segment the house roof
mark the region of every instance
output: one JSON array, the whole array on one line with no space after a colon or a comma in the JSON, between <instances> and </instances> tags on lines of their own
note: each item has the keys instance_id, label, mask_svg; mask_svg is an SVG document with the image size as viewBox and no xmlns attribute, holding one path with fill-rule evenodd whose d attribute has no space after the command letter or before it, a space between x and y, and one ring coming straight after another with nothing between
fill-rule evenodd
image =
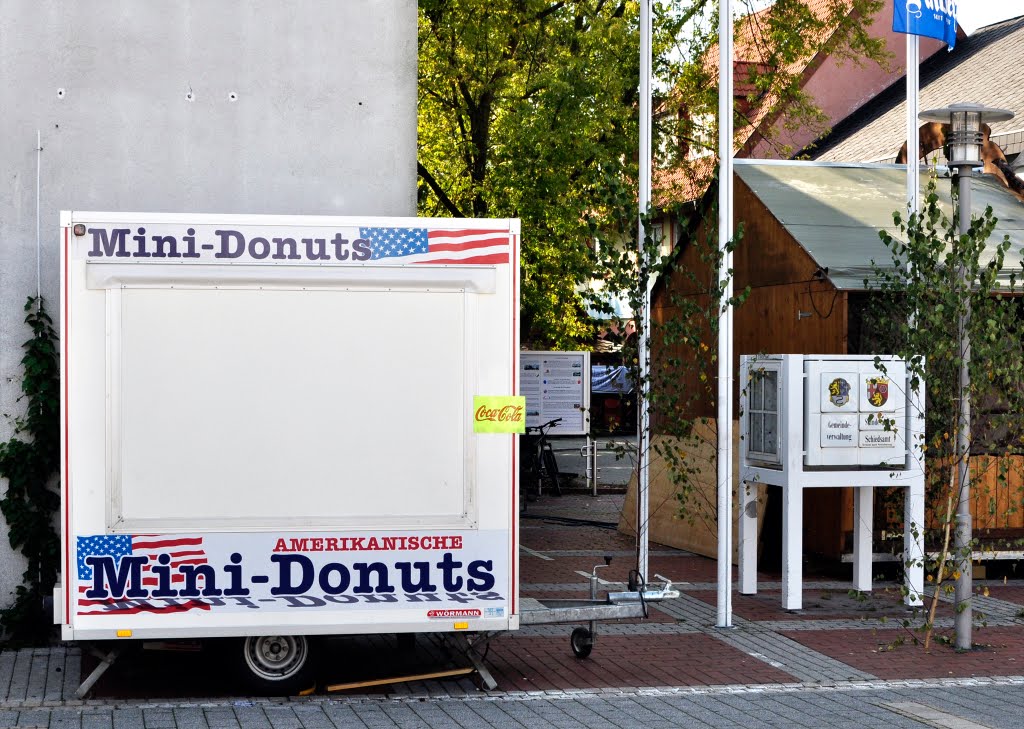
<instances>
[{"instance_id":1,"label":"house roof","mask_svg":"<svg viewBox=\"0 0 1024 729\"><path fill-rule=\"evenodd\" d=\"M696 200L704 194L713 177L717 164L717 153L679 163L670 168L655 169L654 198L657 205L667 207L673 203ZM734 80L737 95L745 95L749 90L748 75L750 66L765 66L767 53L765 37L767 33L766 20L772 11L772 6L742 17L737 24L734 40ZM737 125L734 138L736 157L749 157L760 141L771 136L768 130L786 115L786 109L779 109L776 96L770 95L756 100L746 114L746 122ZM837 29L831 25L817 31L818 36L812 45L816 50L787 64L784 69L786 73L801 77L801 88L805 85L828 56L836 51L827 44ZM801 0L812 15L820 21L826 19L835 8L848 14L853 10L853 0ZM710 79L718 79L719 53L715 43L701 61ZM884 26L891 19L892 3L888 2L873 18L881 18ZM833 117L829 123L837 122L841 117ZM864 21L870 28L871 18Z\"/></svg>"},{"instance_id":2,"label":"house roof","mask_svg":"<svg viewBox=\"0 0 1024 729\"><path fill-rule=\"evenodd\" d=\"M734 73L737 92L749 85L748 80L749 66L764 66L769 52L770 42L765 37L768 33L766 22L774 8L769 7L742 17L737 25L733 42L734 50ZM777 112L777 97L770 96L758 100L750 111L746 124L736 129L735 148L742 149L769 115ZM817 56L821 54L827 41L835 32L836 27L826 27L816 31L816 37L808 40L815 51L791 62L783 69L786 73L798 76L806 72ZM848 14L852 9L852 0L802 0L812 16L820 22L826 20L836 4ZM704 66L711 78L717 78L719 73L719 51L716 43L709 50L704 60Z\"/></svg>"},{"instance_id":3,"label":"house roof","mask_svg":"<svg viewBox=\"0 0 1024 729\"><path fill-rule=\"evenodd\" d=\"M991 107L1008 109L1018 114L1014 120L992 125L992 138L1009 154L1021 151L1021 134L1015 133L1024 130L1024 15L982 28L970 37L959 41L952 52L938 52L920 66L920 106L922 110L942 107L959 102L979 102ZM906 137L906 83L902 79L844 120L807 152L811 158L824 161L848 161L869 162L894 160Z\"/></svg>"},{"instance_id":4,"label":"house roof","mask_svg":"<svg viewBox=\"0 0 1024 729\"><path fill-rule=\"evenodd\" d=\"M735 173L752 191L793 238L827 274L829 279L841 290L864 290L864 279L873 277L872 260L882 264L892 260L877 233L883 229L898 238L893 219L894 211L906 209L906 171L903 165L857 164L755 160L736 160ZM993 247L1008 234L1012 243L1005 260L1006 268L1020 268L1020 251L1024 243L1024 205L997 180L988 175L973 177L973 207L978 212L990 205L998 222L988 244ZM944 214L951 217L950 185L948 179L938 179L937 191Z\"/></svg>"}]
</instances>

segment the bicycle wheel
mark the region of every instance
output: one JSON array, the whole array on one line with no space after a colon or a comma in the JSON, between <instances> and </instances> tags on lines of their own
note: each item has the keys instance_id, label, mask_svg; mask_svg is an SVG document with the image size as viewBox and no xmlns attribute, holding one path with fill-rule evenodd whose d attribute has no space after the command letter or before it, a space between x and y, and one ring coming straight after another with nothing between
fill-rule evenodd
<instances>
[{"instance_id":1,"label":"bicycle wheel","mask_svg":"<svg viewBox=\"0 0 1024 729\"><path fill-rule=\"evenodd\" d=\"M553 451L548 447L541 452L542 459L543 475L555 495L562 496L557 460Z\"/></svg>"},{"instance_id":2,"label":"bicycle wheel","mask_svg":"<svg viewBox=\"0 0 1024 729\"><path fill-rule=\"evenodd\" d=\"M520 494L527 500L536 498L540 491L541 480L541 471L535 438L531 436L524 436L522 440L523 447L520 458Z\"/></svg>"}]
</instances>

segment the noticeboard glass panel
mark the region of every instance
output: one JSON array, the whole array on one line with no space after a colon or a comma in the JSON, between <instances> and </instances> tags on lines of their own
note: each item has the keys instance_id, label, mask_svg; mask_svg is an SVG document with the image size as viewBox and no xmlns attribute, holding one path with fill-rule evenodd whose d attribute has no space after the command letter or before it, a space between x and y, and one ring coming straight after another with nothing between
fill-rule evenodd
<instances>
[{"instance_id":1,"label":"noticeboard glass panel","mask_svg":"<svg viewBox=\"0 0 1024 729\"><path fill-rule=\"evenodd\" d=\"M562 419L548 433L559 435L586 435L589 431L590 387L590 352L545 352L531 351L520 353L520 394L526 398L527 408L526 427L534 427L558 418Z\"/></svg>"}]
</instances>

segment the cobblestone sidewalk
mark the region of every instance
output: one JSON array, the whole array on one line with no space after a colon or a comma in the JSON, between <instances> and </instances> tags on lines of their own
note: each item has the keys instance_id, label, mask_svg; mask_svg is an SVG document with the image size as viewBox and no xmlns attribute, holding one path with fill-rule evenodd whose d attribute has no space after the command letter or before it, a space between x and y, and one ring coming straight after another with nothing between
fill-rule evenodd
<instances>
[{"instance_id":1,"label":"cobblestone sidewalk","mask_svg":"<svg viewBox=\"0 0 1024 729\"><path fill-rule=\"evenodd\" d=\"M921 616L905 609L894 586L881 583L871 595L853 594L841 579L813 579L805 583L805 610L790 613L781 609L778 575L761 574L757 596L734 595L734 629L715 629L715 563L687 553L652 545L651 572L669 577L682 592L681 598L651 606L649 619L598 624L597 646L588 660L575 659L568 646L569 626L533 626L494 639L486 660L499 684L498 691L482 692L471 678L394 684L363 695L318 694L296 699L266 700L232 697L204 655L122 660L97 684L95 698L79 702L72 697L82 677L83 653L75 647L0 652L0 727L370 727L494 726L499 727L837 726L920 727L1021 727L1024 714L1024 588L1013 582L977 581L976 609L985 615L975 634L977 649L959 655L940 639L952 628L952 605L942 599L937 620L939 639L927 653L916 643ZM521 596L535 598L588 596L590 567L613 555L613 565L602 572L602 590L618 589L626 578L635 548L630 539L596 524L616 513L610 497L569 496L530 504L531 518L522 520ZM388 637L339 639L319 683L422 672L407 666L453 667L462 661L421 636L411 656L402 657ZM564 517L583 513L585 523L574 525Z\"/></svg>"}]
</instances>

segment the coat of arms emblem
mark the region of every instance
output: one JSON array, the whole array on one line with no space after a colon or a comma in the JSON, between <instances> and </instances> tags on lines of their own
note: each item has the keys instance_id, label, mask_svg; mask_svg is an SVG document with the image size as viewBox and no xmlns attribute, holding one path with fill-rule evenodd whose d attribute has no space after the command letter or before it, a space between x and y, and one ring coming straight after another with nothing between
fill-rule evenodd
<instances>
[{"instance_id":1,"label":"coat of arms emblem","mask_svg":"<svg viewBox=\"0 0 1024 729\"><path fill-rule=\"evenodd\" d=\"M849 382L842 378L835 378L829 385L829 399L832 404L837 407L841 407L848 403L851 388Z\"/></svg>"},{"instance_id":2,"label":"coat of arms emblem","mask_svg":"<svg viewBox=\"0 0 1024 729\"><path fill-rule=\"evenodd\" d=\"M877 408L882 406L888 401L888 394L889 380L882 378L872 378L867 381L867 388L868 400L871 405Z\"/></svg>"}]
</instances>

